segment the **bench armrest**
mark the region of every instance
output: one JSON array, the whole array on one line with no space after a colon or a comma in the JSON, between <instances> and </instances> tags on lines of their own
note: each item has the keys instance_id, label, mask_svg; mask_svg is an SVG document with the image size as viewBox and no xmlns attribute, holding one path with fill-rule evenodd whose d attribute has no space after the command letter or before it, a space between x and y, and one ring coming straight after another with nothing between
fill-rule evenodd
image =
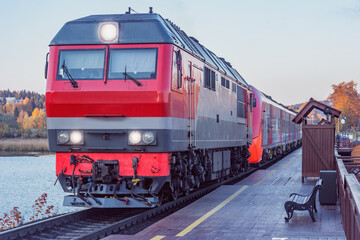
<instances>
[{"instance_id":1,"label":"bench armrest","mask_svg":"<svg viewBox=\"0 0 360 240\"><path fill-rule=\"evenodd\" d=\"M289 197L296 196L306 197L309 195L303 195L295 193L292 193L292 195L291 193Z\"/></svg>"}]
</instances>

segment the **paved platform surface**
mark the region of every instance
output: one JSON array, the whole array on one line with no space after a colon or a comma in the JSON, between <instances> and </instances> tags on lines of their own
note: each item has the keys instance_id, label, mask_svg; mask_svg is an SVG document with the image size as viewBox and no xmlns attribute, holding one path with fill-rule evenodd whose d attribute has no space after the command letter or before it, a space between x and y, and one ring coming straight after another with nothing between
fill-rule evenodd
<instances>
[{"instance_id":1,"label":"paved platform surface","mask_svg":"<svg viewBox=\"0 0 360 240\"><path fill-rule=\"evenodd\" d=\"M120 240L145 239L149 240L186 239L262 239L272 239L276 240L297 239L346 239L341 222L340 209L338 205L330 206L320 205L317 198L317 205L318 211L315 215L316 223L312 221L307 211L295 211L292 219L287 223L283 220L286 215L283 205L288 199L289 195L294 192L306 194L310 193L317 179L306 178L304 185L301 181L301 149L298 149L268 169L264 170L259 170L244 180L234 185L223 186L186 207L152 225L135 235L113 235L103 238L107 240Z\"/></svg>"}]
</instances>

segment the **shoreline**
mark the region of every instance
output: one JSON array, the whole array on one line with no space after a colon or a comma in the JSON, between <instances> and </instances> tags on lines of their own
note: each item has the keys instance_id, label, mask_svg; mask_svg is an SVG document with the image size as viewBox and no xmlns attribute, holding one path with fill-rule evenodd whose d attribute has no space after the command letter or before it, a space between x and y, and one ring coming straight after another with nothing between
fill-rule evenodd
<instances>
[{"instance_id":1,"label":"shoreline","mask_svg":"<svg viewBox=\"0 0 360 240\"><path fill-rule=\"evenodd\" d=\"M30 138L26 139L22 138L3 138L1 139L0 140L0 157L7 156L31 156L50 155L55 153L49 151L48 148L48 142L47 138Z\"/></svg>"},{"instance_id":2,"label":"shoreline","mask_svg":"<svg viewBox=\"0 0 360 240\"><path fill-rule=\"evenodd\" d=\"M35 157L47 155L53 155L56 153L50 152L15 152L1 151L0 153L0 157L12 157L27 156L31 156Z\"/></svg>"}]
</instances>

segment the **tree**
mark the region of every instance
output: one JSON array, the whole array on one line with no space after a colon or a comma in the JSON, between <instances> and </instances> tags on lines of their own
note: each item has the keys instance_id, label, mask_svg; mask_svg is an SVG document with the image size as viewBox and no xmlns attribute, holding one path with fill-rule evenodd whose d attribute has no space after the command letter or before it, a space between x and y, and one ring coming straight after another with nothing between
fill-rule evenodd
<instances>
[{"instance_id":1,"label":"tree","mask_svg":"<svg viewBox=\"0 0 360 240\"><path fill-rule=\"evenodd\" d=\"M13 114L11 113L0 113L0 119L1 127L3 131L3 136L8 137L14 137L14 135L16 131L16 119L15 119ZM2 135L1 133L0 136Z\"/></svg>"},{"instance_id":2,"label":"tree","mask_svg":"<svg viewBox=\"0 0 360 240\"><path fill-rule=\"evenodd\" d=\"M44 107L45 95L34 92L24 90L18 91L12 91L8 90L0 90L0 137L15 137L20 135L23 137L46 137L46 115ZM9 103L5 99L11 97L15 97L16 101Z\"/></svg>"},{"instance_id":3,"label":"tree","mask_svg":"<svg viewBox=\"0 0 360 240\"><path fill-rule=\"evenodd\" d=\"M334 91L333 93L329 95L328 99L332 102L332 106L342 112L340 118L341 119L346 116L345 125L346 130L353 130L357 127L359 123L360 107L360 96L356 89L358 85L353 81L348 82L342 82L338 84L333 84L332 87Z\"/></svg>"},{"instance_id":4,"label":"tree","mask_svg":"<svg viewBox=\"0 0 360 240\"><path fill-rule=\"evenodd\" d=\"M27 98L26 97L23 103L24 107L23 109L29 114L27 115L31 115L35 107L35 105L34 98L30 98L30 100Z\"/></svg>"},{"instance_id":5,"label":"tree","mask_svg":"<svg viewBox=\"0 0 360 240\"><path fill-rule=\"evenodd\" d=\"M43 128L42 120L42 116L40 114L40 110L37 108L36 107L32 113L32 115L29 119L29 128L35 129L39 130L39 129Z\"/></svg>"},{"instance_id":6,"label":"tree","mask_svg":"<svg viewBox=\"0 0 360 240\"><path fill-rule=\"evenodd\" d=\"M5 95L3 95L1 101L1 106L3 106L7 103Z\"/></svg>"},{"instance_id":7,"label":"tree","mask_svg":"<svg viewBox=\"0 0 360 240\"><path fill-rule=\"evenodd\" d=\"M14 113L14 117L17 118L18 118L20 112L19 111L18 107L16 106L15 105Z\"/></svg>"},{"instance_id":8,"label":"tree","mask_svg":"<svg viewBox=\"0 0 360 240\"><path fill-rule=\"evenodd\" d=\"M15 105L15 103L13 102L11 103L7 103L2 107L6 109L5 112L10 113L14 113Z\"/></svg>"},{"instance_id":9,"label":"tree","mask_svg":"<svg viewBox=\"0 0 360 240\"><path fill-rule=\"evenodd\" d=\"M23 102L23 105L27 105L29 101L29 98L27 97L26 96Z\"/></svg>"},{"instance_id":10,"label":"tree","mask_svg":"<svg viewBox=\"0 0 360 240\"><path fill-rule=\"evenodd\" d=\"M23 129L27 129L30 128L29 125L29 116L27 112L25 110L22 122L22 127Z\"/></svg>"}]
</instances>

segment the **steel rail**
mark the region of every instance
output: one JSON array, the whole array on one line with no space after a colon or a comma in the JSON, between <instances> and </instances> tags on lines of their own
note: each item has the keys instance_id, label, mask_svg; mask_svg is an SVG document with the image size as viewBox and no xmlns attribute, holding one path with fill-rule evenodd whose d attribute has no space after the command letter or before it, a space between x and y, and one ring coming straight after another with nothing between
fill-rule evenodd
<instances>
[{"instance_id":1,"label":"steel rail","mask_svg":"<svg viewBox=\"0 0 360 240\"><path fill-rule=\"evenodd\" d=\"M49 218L26 224L6 231L0 232L0 239L6 240L27 239L45 239L54 238L62 236L61 239L69 239L86 240L99 239L126 229L157 216L163 213L167 213L172 209L182 207L196 200L214 190L222 185L227 185L236 183L258 170L267 168L286 156L289 152L281 157L264 163L256 168L251 168L247 171L234 176L217 183L208 183L198 190L190 194L152 209L118 209L123 212L116 215L107 213L109 209L97 209L92 208ZM70 236L66 236L67 229L73 230L69 232ZM101 217L104 219L93 219L97 217ZM81 232L82 228L85 231ZM123 216L118 216L122 214Z\"/></svg>"}]
</instances>

